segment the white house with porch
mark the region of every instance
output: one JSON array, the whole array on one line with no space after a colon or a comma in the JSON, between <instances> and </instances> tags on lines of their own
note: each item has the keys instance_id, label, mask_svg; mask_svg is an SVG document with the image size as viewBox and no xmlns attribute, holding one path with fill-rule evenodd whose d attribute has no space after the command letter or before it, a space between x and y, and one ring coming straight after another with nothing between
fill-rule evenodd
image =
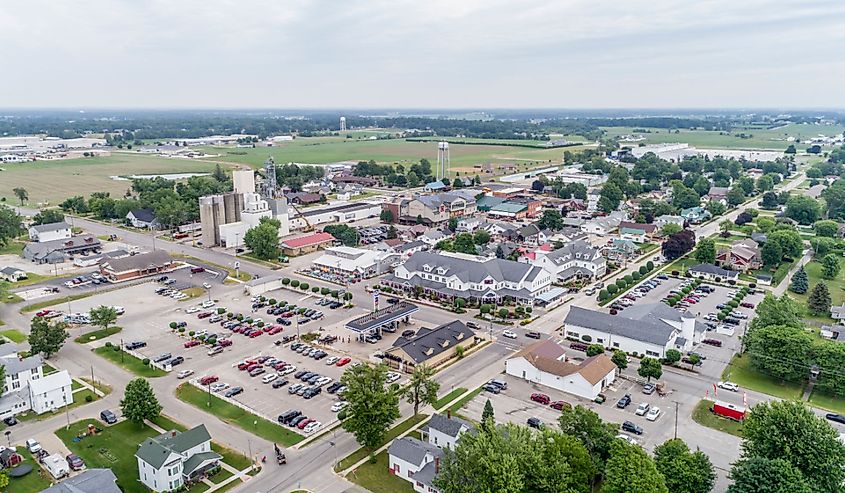
<instances>
[{"instance_id":1,"label":"white house with porch","mask_svg":"<svg viewBox=\"0 0 845 493\"><path fill-rule=\"evenodd\" d=\"M188 482L201 480L209 470L218 467L221 456L211 450L211 438L204 425L199 425L185 432L173 430L145 440L139 447L135 455L138 463L139 479L144 485L156 492L172 491L180 488Z\"/></svg>"}]
</instances>

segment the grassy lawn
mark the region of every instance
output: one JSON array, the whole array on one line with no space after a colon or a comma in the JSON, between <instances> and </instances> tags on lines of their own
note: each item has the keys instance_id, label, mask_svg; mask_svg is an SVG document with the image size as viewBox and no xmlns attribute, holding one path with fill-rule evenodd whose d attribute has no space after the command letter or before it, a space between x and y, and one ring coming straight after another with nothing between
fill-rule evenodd
<instances>
[{"instance_id":1,"label":"grassy lawn","mask_svg":"<svg viewBox=\"0 0 845 493\"><path fill-rule=\"evenodd\" d=\"M159 377L167 375L167 372L148 365L144 365L141 360L123 351L115 351L113 347L102 346L93 350L93 352L117 365L138 376L145 377Z\"/></svg>"},{"instance_id":2,"label":"grassy lawn","mask_svg":"<svg viewBox=\"0 0 845 493\"><path fill-rule=\"evenodd\" d=\"M845 400L840 396L832 396L828 394L822 393L814 390L811 395L809 401L811 405L833 412L841 414L845 414Z\"/></svg>"},{"instance_id":3,"label":"grassy lawn","mask_svg":"<svg viewBox=\"0 0 845 493\"><path fill-rule=\"evenodd\" d=\"M468 390L468 389L462 387L453 390L449 393L438 399L433 405L434 409L439 410L447 404Z\"/></svg>"},{"instance_id":4,"label":"grassy lawn","mask_svg":"<svg viewBox=\"0 0 845 493\"><path fill-rule=\"evenodd\" d=\"M27 272L27 278L16 282L12 283L12 287L16 287L15 288L28 286L52 279L54 279L58 276L46 276L30 272Z\"/></svg>"},{"instance_id":5,"label":"grassy lawn","mask_svg":"<svg viewBox=\"0 0 845 493\"><path fill-rule=\"evenodd\" d=\"M804 268L808 276L809 286L807 293L800 295L792 292L788 292L790 296L799 301L800 304L806 306L807 299L814 286L820 282L825 282L828 286L832 302L832 306L840 306L845 300L845 276L841 273L835 279L829 280L821 278L821 272L822 268L821 263L814 260L806 264ZM827 322L834 321L828 316L817 317L818 321ZM841 257L839 261L842 268L845 273L845 257Z\"/></svg>"},{"instance_id":6,"label":"grassy lawn","mask_svg":"<svg viewBox=\"0 0 845 493\"><path fill-rule=\"evenodd\" d=\"M53 373L57 371L53 366L48 364L49 363L44 363L42 367L43 374L46 375Z\"/></svg>"},{"instance_id":7,"label":"grassy lawn","mask_svg":"<svg viewBox=\"0 0 845 493\"><path fill-rule=\"evenodd\" d=\"M379 447L384 445L422 421L429 417L424 414L418 414L407 419L388 431ZM368 456L369 452L363 447L339 461L336 471L342 471Z\"/></svg>"},{"instance_id":8,"label":"grassy lawn","mask_svg":"<svg viewBox=\"0 0 845 493\"><path fill-rule=\"evenodd\" d=\"M18 493L38 493L51 486L51 477L48 472L44 470L24 447L16 447L16 451L24 458L23 464L29 464L33 466L33 470L26 475L20 478L10 478L8 491Z\"/></svg>"},{"instance_id":9,"label":"grassy lawn","mask_svg":"<svg viewBox=\"0 0 845 493\"><path fill-rule=\"evenodd\" d=\"M654 243L644 243L638 246L638 254L640 255L644 255L655 250L659 247L659 245Z\"/></svg>"},{"instance_id":10,"label":"grassy lawn","mask_svg":"<svg viewBox=\"0 0 845 493\"><path fill-rule=\"evenodd\" d=\"M185 383L177 387L176 394L177 398L209 413L228 423L235 425L248 432L284 446L291 446L303 440L304 437L277 424L260 417L227 402L219 397L212 395L209 400L208 393L189 384Z\"/></svg>"},{"instance_id":11,"label":"grassy lawn","mask_svg":"<svg viewBox=\"0 0 845 493\"><path fill-rule=\"evenodd\" d=\"M181 291L189 297L179 300L182 302L190 300L205 295L205 289L198 287L191 287Z\"/></svg>"},{"instance_id":12,"label":"grassy lawn","mask_svg":"<svg viewBox=\"0 0 845 493\"><path fill-rule=\"evenodd\" d=\"M25 246L25 242L15 240L11 240L4 246L0 246L0 255L22 255L23 250Z\"/></svg>"},{"instance_id":13,"label":"grassy lawn","mask_svg":"<svg viewBox=\"0 0 845 493\"><path fill-rule=\"evenodd\" d=\"M209 478L213 483L218 484L222 482L232 476L234 474L222 468L218 473L213 476Z\"/></svg>"},{"instance_id":14,"label":"grassy lawn","mask_svg":"<svg viewBox=\"0 0 845 493\"><path fill-rule=\"evenodd\" d=\"M386 450L376 455L374 464L368 461L357 468L347 476L347 479L374 493L411 493L415 491L411 483L397 477L389 472L388 454Z\"/></svg>"},{"instance_id":15,"label":"grassy lawn","mask_svg":"<svg viewBox=\"0 0 845 493\"><path fill-rule=\"evenodd\" d=\"M112 387L106 384L99 381L92 382L90 378L81 377L83 378L79 379L103 393L105 395L109 395L112 391Z\"/></svg>"},{"instance_id":16,"label":"grassy lawn","mask_svg":"<svg viewBox=\"0 0 845 493\"><path fill-rule=\"evenodd\" d=\"M89 332L81 335L75 338L74 340L76 343L83 344L104 338L113 335L122 331L122 327L117 326L113 326L106 329L102 329Z\"/></svg>"},{"instance_id":17,"label":"grassy lawn","mask_svg":"<svg viewBox=\"0 0 845 493\"><path fill-rule=\"evenodd\" d=\"M682 276L689 267L696 265L700 263L695 259L691 257L683 257L678 259L677 259L662 269L662 272L666 273L670 273L673 271L678 271Z\"/></svg>"},{"instance_id":18,"label":"grassy lawn","mask_svg":"<svg viewBox=\"0 0 845 493\"><path fill-rule=\"evenodd\" d=\"M0 302L5 303L15 303L23 301L23 299L8 291L12 286L11 284L5 281L0 281Z\"/></svg>"},{"instance_id":19,"label":"grassy lawn","mask_svg":"<svg viewBox=\"0 0 845 493\"><path fill-rule=\"evenodd\" d=\"M27 336L21 332L15 329L8 329L6 330L0 331L0 335L5 337L11 341L15 343L21 343L27 340Z\"/></svg>"},{"instance_id":20,"label":"grassy lawn","mask_svg":"<svg viewBox=\"0 0 845 493\"><path fill-rule=\"evenodd\" d=\"M88 468L110 468L117 478L117 483L125 493L147 493L148 489L138 481L137 460L134 455L140 442L159 433L145 425L138 425L127 420L108 427L98 420L89 419L72 423L68 430L64 426L54 432L72 452L80 456L85 462ZM86 436L76 443L73 439L87 432L88 424L92 424L103 431L93 436Z\"/></svg>"},{"instance_id":21,"label":"grassy lawn","mask_svg":"<svg viewBox=\"0 0 845 493\"><path fill-rule=\"evenodd\" d=\"M479 394L480 394L483 388L479 387L468 394L449 408L449 411L454 414L456 413Z\"/></svg>"},{"instance_id":22,"label":"grassy lawn","mask_svg":"<svg viewBox=\"0 0 845 493\"><path fill-rule=\"evenodd\" d=\"M218 444L212 441L212 450L216 452L222 456L224 462L238 470L242 470L250 466L250 459L246 456L238 452ZM186 431L188 428L180 423L164 415L162 415L151 421L163 429L170 430Z\"/></svg>"},{"instance_id":23,"label":"grassy lawn","mask_svg":"<svg viewBox=\"0 0 845 493\"><path fill-rule=\"evenodd\" d=\"M29 421L39 421L66 413L67 411L88 403L86 400L89 396L93 403L101 398L94 394L89 388L73 393L73 403L65 408L64 407L59 409L55 412L46 412L42 414L37 414L34 412L29 412L24 415L17 416L18 420L22 422Z\"/></svg>"},{"instance_id":24,"label":"grassy lawn","mask_svg":"<svg viewBox=\"0 0 845 493\"><path fill-rule=\"evenodd\" d=\"M803 386L799 384L790 382L783 382L761 373L753 369L750 365L750 357L744 357L734 356L730 363L725 369L722 376L723 380L736 383L741 387L747 388L780 398L793 400L801 397L803 390Z\"/></svg>"},{"instance_id":25,"label":"grassy lawn","mask_svg":"<svg viewBox=\"0 0 845 493\"><path fill-rule=\"evenodd\" d=\"M30 304L23 307L20 311L22 313L27 313L36 311L59 304L86 298L103 292L92 291L88 292L77 294Z\"/></svg>"},{"instance_id":26,"label":"grassy lawn","mask_svg":"<svg viewBox=\"0 0 845 493\"><path fill-rule=\"evenodd\" d=\"M703 426L721 431L741 438L743 425L739 422L718 416L711 412L709 408L713 405L713 401L707 400L701 400L694 409L692 415L692 419L699 424Z\"/></svg>"}]
</instances>

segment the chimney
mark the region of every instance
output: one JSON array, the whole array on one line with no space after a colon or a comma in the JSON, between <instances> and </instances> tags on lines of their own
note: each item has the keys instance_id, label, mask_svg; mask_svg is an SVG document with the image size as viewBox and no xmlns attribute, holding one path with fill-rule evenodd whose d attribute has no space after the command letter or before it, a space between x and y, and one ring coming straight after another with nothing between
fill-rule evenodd
<instances>
[{"instance_id":1,"label":"chimney","mask_svg":"<svg viewBox=\"0 0 845 493\"><path fill-rule=\"evenodd\" d=\"M172 430L171 433L171 437L176 437L177 433L176 430Z\"/></svg>"},{"instance_id":2,"label":"chimney","mask_svg":"<svg viewBox=\"0 0 845 493\"><path fill-rule=\"evenodd\" d=\"M447 415L448 419L451 419L451 409L447 409Z\"/></svg>"},{"instance_id":3,"label":"chimney","mask_svg":"<svg viewBox=\"0 0 845 493\"><path fill-rule=\"evenodd\" d=\"M435 469L435 474L439 473L440 463L440 459L439 457L435 457L434 459Z\"/></svg>"}]
</instances>

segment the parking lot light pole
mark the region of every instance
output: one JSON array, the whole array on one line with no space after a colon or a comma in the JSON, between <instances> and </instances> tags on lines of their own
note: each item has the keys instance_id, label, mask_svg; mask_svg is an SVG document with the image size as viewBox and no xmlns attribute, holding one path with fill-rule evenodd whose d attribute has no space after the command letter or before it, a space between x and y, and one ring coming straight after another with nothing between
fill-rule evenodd
<instances>
[{"instance_id":1,"label":"parking lot light pole","mask_svg":"<svg viewBox=\"0 0 845 493\"><path fill-rule=\"evenodd\" d=\"M211 392L210 387L211 383L210 381L207 385L208 394L207 407L210 407Z\"/></svg>"},{"instance_id":2,"label":"parking lot light pole","mask_svg":"<svg viewBox=\"0 0 845 493\"><path fill-rule=\"evenodd\" d=\"M674 401L675 407L675 412L674 433L674 439L677 439L678 435L678 421L679 403L678 401Z\"/></svg>"}]
</instances>

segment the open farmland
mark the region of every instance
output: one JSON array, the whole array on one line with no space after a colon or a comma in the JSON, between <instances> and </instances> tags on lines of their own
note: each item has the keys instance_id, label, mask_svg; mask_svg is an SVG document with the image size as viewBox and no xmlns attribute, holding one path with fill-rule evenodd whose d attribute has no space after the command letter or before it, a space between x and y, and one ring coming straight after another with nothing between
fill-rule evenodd
<instances>
[{"instance_id":1,"label":"open farmland","mask_svg":"<svg viewBox=\"0 0 845 493\"><path fill-rule=\"evenodd\" d=\"M4 171L0 172L0 196L12 202L16 202L12 189L22 187L28 191L30 203L35 204L45 202L56 204L68 197L81 194L88 195L93 192L101 191L110 192L113 197L122 197L131 184L128 180L112 180L111 176L141 174L190 173L213 171L214 165L211 161L199 161L184 159L173 159L147 155L124 153L114 153L107 157L55 160L3 165Z\"/></svg>"},{"instance_id":2,"label":"open farmland","mask_svg":"<svg viewBox=\"0 0 845 493\"><path fill-rule=\"evenodd\" d=\"M819 134L830 136L842 133L845 129L844 125L811 125L792 124L772 129L750 128L736 128L730 133L715 131L679 129L677 134L674 130L660 129L648 129L652 133L643 133L635 132L633 127L603 127L609 137L634 134L641 135L647 139L643 142L647 144L670 143L688 143L694 147L704 148L785 150L790 143L786 141L787 136L802 139L813 137ZM739 133L750 134L752 138L740 138ZM797 148L800 152L805 146L798 144ZM638 145L638 142L632 142L625 145Z\"/></svg>"},{"instance_id":3,"label":"open farmland","mask_svg":"<svg viewBox=\"0 0 845 493\"><path fill-rule=\"evenodd\" d=\"M433 164L437 157L437 147L435 142L409 142L401 139L389 140L346 140L335 137L319 137L315 138L299 138L294 141L282 142L271 148L262 148L206 147L205 151L211 154L220 154L219 160L259 167L269 155L278 163L294 162L299 163L318 164L345 161L373 160L380 163L390 163L409 164L417 162L422 158L428 158ZM451 144L450 149L453 172L471 172L473 165L486 162L513 163L556 163L561 162L564 150L576 151L584 148L579 146L551 149L536 149L498 145L473 145Z\"/></svg>"}]
</instances>

